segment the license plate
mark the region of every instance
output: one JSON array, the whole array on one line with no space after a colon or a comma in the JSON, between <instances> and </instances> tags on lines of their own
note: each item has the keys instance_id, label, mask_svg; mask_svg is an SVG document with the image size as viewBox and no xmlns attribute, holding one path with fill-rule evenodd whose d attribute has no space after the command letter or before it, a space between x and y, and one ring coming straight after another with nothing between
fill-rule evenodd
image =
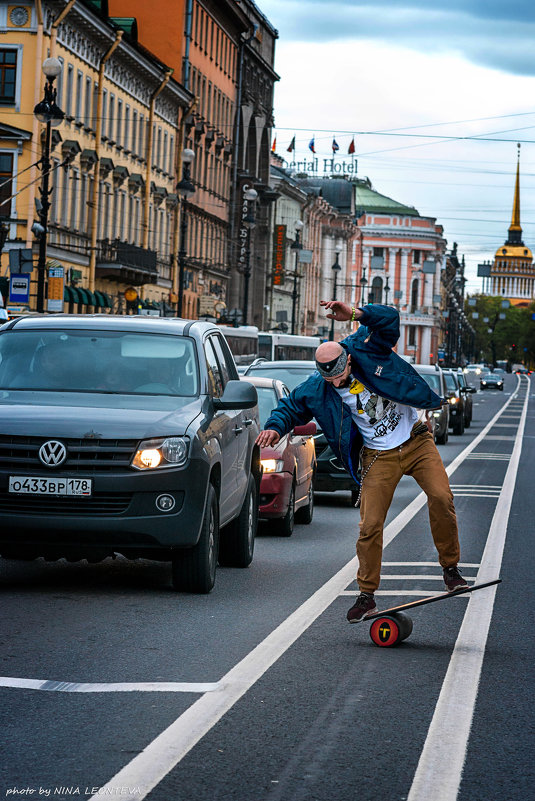
<instances>
[{"instance_id":1,"label":"license plate","mask_svg":"<svg viewBox=\"0 0 535 801\"><path fill-rule=\"evenodd\" d=\"M55 495L64 496L91 496L92 492L92 479L82 478L76 478L56 477L52 478L17 476L10 476L9 481L9 493L21 494Z\"/></svg>"}]
</instances>

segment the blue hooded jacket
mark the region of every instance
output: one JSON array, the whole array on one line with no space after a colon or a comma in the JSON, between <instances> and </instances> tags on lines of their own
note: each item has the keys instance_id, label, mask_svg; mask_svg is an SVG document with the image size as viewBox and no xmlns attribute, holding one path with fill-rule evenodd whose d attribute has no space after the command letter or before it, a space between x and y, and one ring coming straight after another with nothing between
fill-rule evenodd
<instances>
[{"instance_id":1,"label":"blue hooded jacket","mask_svg":"<svg viewBox=\"0 0 535 801\"><path fill-rule=\"evenodd\" d=\"M358 330L340 343L351 355L351 370L353 377L359 379L371 392L389 400L417 408L430 409L438 408L441 404L441 399L409 363L396 354L392 349L399 337L399 313L393 307L372 304L364 307ZM297 425L307 424L313 417L317 420L332 450L358 483L357 473L360 453L363 443L360 433L352 418L350 410L332 386L316 372L291 392L289 396L281 399L278 406L265 423L265 429L275 430L282 436L290 431Z\"/></svg>"}]
</instances>

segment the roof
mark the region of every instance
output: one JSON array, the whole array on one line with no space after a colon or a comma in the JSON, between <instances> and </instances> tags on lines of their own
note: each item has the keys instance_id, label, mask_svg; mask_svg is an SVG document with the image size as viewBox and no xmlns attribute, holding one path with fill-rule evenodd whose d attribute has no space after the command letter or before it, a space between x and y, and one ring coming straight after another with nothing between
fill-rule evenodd
<instances>
[{"instance_id":1,"label":"roof","mask_svg":"<svg viewBox=\"0 0 535 801\"><path fill-rule=\"evenodd\" d=\"M357 182L352 184L355 188L355 203L357 218L366 212L373 213L382 213L395 214L405 216L420 216L418 211L414 207L403 204L374 190L367 182Z\"/></svg>"},{"instance_id":2,"label":"roof","mask_svg":"<svg viewBox=\"0 0 535 801\"><path fill-rule=\"evenodd\" d=\"M344 178L330 178L309 177L305 178L297 178L297 184L309 193L320 194L328 203L339 211L344 214L352 214L354 209L353 198L354 184Z\"/></svg>"},{"instance_id":3,"label":"roof","mask_svg":"<svg viewBox=\"0 0 535 801\"><path fill-rule=\"evenodd\" d=\"M20 317L14 320L4 328L4 331L15 328L26 330L30 329L57 328L90 330L94 329L123 331L128 330L161 334L187 335L193 325L198 335L206 331L218 331L217 327L212 324L201 321L191 321L179 318L159 317L140 315L81 314L35 314L24 318Z\"/></svg>"}]
</instances>

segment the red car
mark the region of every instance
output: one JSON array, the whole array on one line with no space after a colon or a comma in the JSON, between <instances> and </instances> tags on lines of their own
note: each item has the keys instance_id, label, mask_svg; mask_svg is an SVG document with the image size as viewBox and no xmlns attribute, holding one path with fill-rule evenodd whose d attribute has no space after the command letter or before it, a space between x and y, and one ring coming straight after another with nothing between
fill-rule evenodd
<instances>
[{"instance_id":1,"label":"red car","mask_svg":"<svg viewBox=\"0 0 535 801\"><path fill-rule=\"evenodd\" d=\"M275 447L263 448L261 454L263 472L260 489L259 518L268 520L271 531L277 535L289 537L293 534L294 522L308 524L312 521L314 492L313 485L316 463L314 437L317 428L313 421L306 425L295 427L292 432L282 437ZM289 395L289 389L278 379L242 376L241 380L251 382L257 388L260 425L263 427L272 410L277 406L280 398Z\"/></svg>"}]
</instances>

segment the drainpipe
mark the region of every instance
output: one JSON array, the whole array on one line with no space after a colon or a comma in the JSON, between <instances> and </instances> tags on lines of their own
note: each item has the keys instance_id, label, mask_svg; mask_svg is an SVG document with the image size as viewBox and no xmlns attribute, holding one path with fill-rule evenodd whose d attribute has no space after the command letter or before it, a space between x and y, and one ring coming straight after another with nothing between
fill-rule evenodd
<instances>
[{"instance_id":1,"label":"drainpipe","mask_svg":"<svg viewBox=\"0 0 535 801\"><path fill-rule=\"evenodd\" d=\"M99 178L100 156L102 124L102 114L103 92L104 75L105 65L121 41L124 32L121 30L116 31L116 39L102 58L99 65L99 73L97 97L96 126L96 139L95 143L96 159L94 167L94 175L92 197L90 204L92 210L91 229L90 261L89 270L89 290L93 292L95 287L95 270L96 266L99 200L100 196L99 189Z\"/></svg>"},{"instance_id":2,"label":"drainpipe","mask_svg":"<svg viewBox=\"0 0 535 801\"><path fill-rule=\"evenodd\" d=\"M172 291L175 296L178 296L179 286L178 256L179 244L180 216L182 205L179 201L174 211L174 223L172 253ZM176 147L176 156L175 160L176 168L176 178L177 184L180 180L182 175L182 157L185 121L189 115L193 113L198 102L198 98L196 96L191 103L183 113L178 127Z\"/></svg>"},{"instance_id":3,"label":"drainpipe","mask_svg":"<svg viewBox=\"0 0 535 801\"><path fill-rule=\"evenodd\" d=\"M57 31L60 25L63 20L73 7L76 0L69 0L65 7L58 16L53 22L51 26L50 51L50 57L55 57L55 52L57 35Z\"/></svg>"},{"instance_id":4,"label":"drainpipe","mask_svg":"<svg viewBox=\"0 0 535 801\"><path fill-rule=\"evenodd\" d=\"M189 58L190 50L190 45L192 34L193 0L187 0L186 4L185 19L185 29L183 67L182 83L185 89L189 91L190 73L190 62Z\"/></svg>"},{"instance_id":5,"label":"drainpipe","mask_svg":"<svg viewBox=\"0 0 535 801\"><path fill-rule=\"evenodd\" d=\"M150 180L154 146L153 127L156 100L163 90L169 81L174 70L170 68L166 73L160 85L151 96L149 109L148 130L146 153L145 199L145 203L142 227L143 227L143 248L147 251L149 243L149 226L150 204Z\"/></svg>"}]
</instances>

